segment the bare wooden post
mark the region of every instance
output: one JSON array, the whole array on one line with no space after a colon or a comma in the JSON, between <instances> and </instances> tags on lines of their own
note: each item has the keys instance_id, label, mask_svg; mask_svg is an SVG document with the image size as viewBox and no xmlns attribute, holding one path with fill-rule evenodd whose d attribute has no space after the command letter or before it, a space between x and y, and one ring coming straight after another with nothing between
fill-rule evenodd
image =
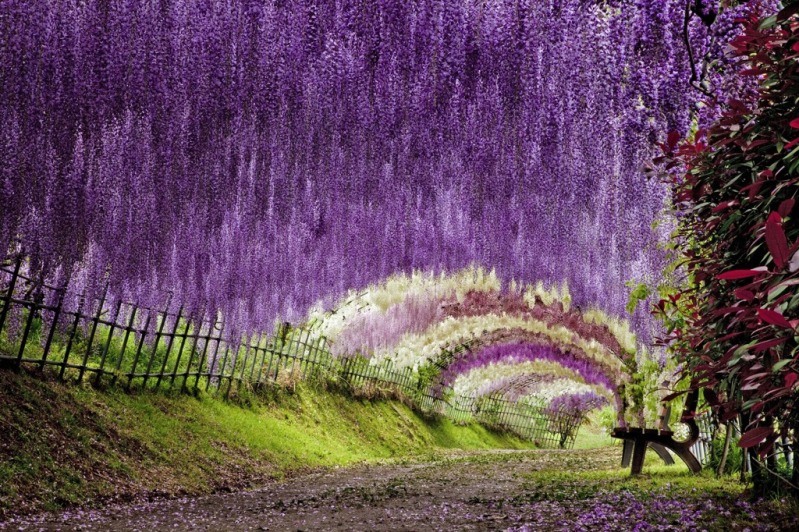
<instances>
[{"instance_id":1,"label":"bare wooden post","mask_svg":"<svg viewBox=\"0 0 799 532\"><path fill-rule=\"evenodd\" d=\"M245 336L241 341L237 350L237 354L234 366L231 371L231 376L226 394L226 399L229 399L230 392L232 387L236 366L237 363L240 367L239 377L237 380L238 383L237 390L240 390L241 384L244 378L244 373L249 359L250 345ZM239 357L238 354L243 343L245 351L244 353L243 360L239 361Z\"/></svg>"},{"instance_id":2,"label":"bare wooden post","mask_svg":"<svg viewBox=\"0 0 799 532\"><path fill-rule=\"evenodd\" d=\"M282 364L283 355L285 346L286 338L289 332L290 332L291 326L289 322L284 322L280 332L280 339L281 341L280 350L278 354L278 359L275 370L274 381L277 382L279 374L280 367ZM291 337L289 340L289 346L287 351L285 351L286 353L290 352ZM270 358L270 365L271 363L271 356Z\"/></svg>"},{"instance_id":3,"label":"bare wooden post","mask_svg":"<svg viewBox=\"0 0 799 532\"><path fill-rule=\"evenodd\" d=\"M309 359L311 355L311 351L310 347L308 343L310 339L311 331L309 327L306 331L304 340L302 343L302 357L300 360L300 366L302 374L302 378L305 379L308 369ZM304 369L303 366L303 361L304 363Z\"/></svg>"},{"instance_id":4,"label":"bare wooden post","mask_svg":"<svg viewBox=\"0 0 799 532\"><path fill-rule=\"evenodd\" d=\"M199 380L203 365L206 359L208 345L211 339L211 334L213 329L214 323L209 323L209 330L207 335L203 337L205 340L200 358L199 359L199 364L198 369L196 375L194 388L197 389L199 386Z\"/></svg>"},{"instance_id":5,"label":"bare wooden post","mask_svg":"<svg viewBox=\"0 0 799 532\"><path fill-rule=\"evenodd\" d=\"M217 395L221 389L223 382L227 362L231 348L229 342L226 342L226 346L224 355L220 365L219 376L216 389ZM232 370L231 372L231 379L232 377Z\"/></svg>"},{"instance_id":6,"label":"bare wooden post","mask_svg":"<svg viewBox=\"0 0 799 532\"><path fill-rule=\"evenodd\" d=\"M264 382L272 379L273 383L275 380L271 377L273 361L276 353L276 345L274 337L267 337L267 341L265 346L263 349L263 354L260 368L259 369L258 378L259 382ZM266 361L267 352L269 356L269 362ZM264 370L264 365L267 368Z\"/></svg>"},{"instance_id":7,"label":"bare wooden post","mask_svg":"<svg viewBox=\"0 0 799 532\"><path fill-rule=\"evenodd\" d=\"M289 381L293 383L295 370L299 359L299 354L300 346L302 341L303 329L299 328L295 328L294 334L292 334L288 355L291 359L291 367L289 371Z\"/></svg>"},{"instance_id":8,"label":"bare wooden post","mask_svg":"<svg viewBox=\"0 0 799 532\"><path fill-rule=\"evenodd\" d=\"M158 347L169 313L169 308L171 304L172 297L172 293L170 293L167 299L166 305L161 322L158 326L153 345L143 379L143 388L146 388L146 384L150 374L154 360L157 354ZM159 314L156 311L156 321Z\"/></svg>"},{"instance_id":9,"label":"bare wooden post","mask_svg":"<svg viewBox=\"0 0 799 532\"><path fill-rule=\"evenodd\" d=\"M102 315L104 305L108 289L108 284L106 284L99 302L97 311L92 321L92 325L87 344L87 347L79 371L78 382L83 381L83 376L87 366L98 323Z\"/></svg>"},{"instance_id":10,"label":"bare wooden post","mask_svg":"<svg viewBox=\"0 0 799 532\"><path fill-rule=\"evenodd\" d=\"M16 363L16 367L19 368L21 364L24 353L24 351L36 311L39 306L34 300L31 304L29 309L18 353Z\"/></svg>"},{"instance_id":11,"label":"bare wooden post","mask_svg":"<svg viewBox=\"0 0 799 532\"><path fill-rule=\"evenodd\" d=\"M181 339L179 348L178 349L177 357L173 369L173 371L170 377L170 383L169 388L172 389L174 385L174 381L176 377L180 362L182 358L183 352L185 346L185 342L188 337L188 332L190 324L190 320L187 318L185 327L183 333L179 335Z\"/></svg>"},{"instance_id":12,"label":"bare wooden post","mask_svg":"<svg viewBox=\"0 0 799 532\"><path fill-rule=\"evenodd\" d=\"M167 364L178 328L180 320L182 316L183 306L181 305L175 319L175 322L167 343L167 347L162 366L157 378L156 388L160 388L160 385L165 373Z\"/></svg>"},{"instance_id":13,"label":"bare wooden post","mask_svg":"<svg viewBox=\"0 0 799 532\"><path fill-rule=\"evenodd\" d=\"M15 265L7 293L3 299L4 302L2 310L0 313L0 332L2 332L9 309L10 309L13 297L13 293L15 288L22 262L22 258L19 254L16 259Z\"/></svg>"},{"instance_id":14,"label":"bare wooden post","mask_svg":"<svg viewBox=\"0 0 799 532\"><path fill-rule=\"evenodd\" d=\"M126 350L130 334L133 330L138 307L133 306L127 325L125 328L125 333L121 349L114 371L114 375L112 381L112 385L115 385L118 379L120 369Z\"/></svg>"},{"instance_id":15,"label":"bare wooden post","mask_svg":"<svg viewBox=\"0 0 799 532\"><path fill-rule=\"evenodd\" d=\"M211 379L213 376L214 369L216 365L217 360L219 351L222 341L222 336L223 324L220 324L220 329L217 338L215 338L216 344L212 358L211 362L208 367L208 378L206 384L205 391L207 392L209 388Z\"/></svg>"},{"instance_id":16,"label":"bare wooden post","mask_svg":"<svg viewBox=\"0 0 799 532\"><path fill-rule=\"evenodd\" d=\"M276 344L273 338L267 341L267 345L263 351L263 355L261 367L259 371L259 382L262 374L263 376L263 367L265 362L267 351L269 354L269 361L266 370L267 379L271 375L273 362L276 352ZM276 380L277 371L276 370L275 377L271 379L275 382ZM278 366L280 362L280 357L278 354Z\"/></svg>"},{"instance_id":17,"label":"bare wooden post","mask_svg":"<svg viewBox=\"0 0 799 532\"><path fill-rule=\"evenodd\" d=\"M254 349L254 354L252 358L252 365L249 378L249 381L252 382L254 377L256 362L257 364L258 353L261 348L260 348L263 338L263 333L260 333L256 341ZM262 366L263 364L263 358L262 360ZM265 358L265 352L264 355Z\"/></svg>"},{"instance_id":18,"label":"bare wooden post","mask_svg":"<svg viewBox=\"0 0 799 532\"><path fill-rule=\"evenodd\" d=\"M62 309L64 295L66 291L66 287L57 290L57 297L56 306L54 310L53 320L46 340L42 357L40 364L40 370L44 368L52 343L54 335Z\"/></svg>"},{"instance_id":19,"label":"bare wooden post","mask_svg":"<svg viewBox=\"0 0 799 532\"><path fill-rule=\"evenodd\" d=\"M139 360L146 335L149 328L149 324L151 320L153 311L152 309L148 309L148 314L144 326L140 331L141 335L138 344L132 367L128 374L127 391L131 389L132 382L135 377L135 371Z\"/></svg>"},{"instance_id":20,"label":"bare wooden post","mask_svg":"<svg viewBox=\"0 0 799 532\"><path fill-rule=\"evenodd\" d=\"M182 390L186 391L186 383L193 359L193 354L196 349L200 332L204 318L204 311L199 314L199 319L196 323L196 330L192 336L193 338L192 345L190 351L190 356L182 385ZM182 340L178 358L171 379L170 388L173 387L178 370L180 361L182 357L184 343L188 335L188 329L190 321L187 324L186 330Z\"/></svg>"},{"instance_id":21,"label":"bare wooden post","mask_svg":"<svg viewBox=\"0 0 799 532\"><path fill-rule=\"evenodd\" d=\"M75 317L65 350L64 356L59 374L59 379L63 380L66 367L68 363L68 359L81 316L81 314L85 299L85 295L81 295L77 311L74 315Z\"/></svg>"},{"instance_id":22,"label":"bare wooden post","mask_svg":"<svg viewBox=\"0 0 799 532\"><path fill-rule=\"evenodd\" d=\"M101 355L100 366L95 378L94 386L99 386L104 370L105 363L109 352L115 328L118 327L117 320L119 317L122 305L122 300L120 299L117 304L112 318L110 321L109 331L107 339Z\"/></svg>"}]
</instances>

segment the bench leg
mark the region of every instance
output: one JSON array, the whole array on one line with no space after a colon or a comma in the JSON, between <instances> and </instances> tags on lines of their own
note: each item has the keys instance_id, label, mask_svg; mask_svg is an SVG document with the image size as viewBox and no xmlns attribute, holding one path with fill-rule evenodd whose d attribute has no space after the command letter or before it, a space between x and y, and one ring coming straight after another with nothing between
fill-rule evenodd
<instances>
[{"instance_id":1,"label":"bench leg","mask_svg":"<svg viewBox=\"0 0 799 532\"><path fill-rule=\"evenodd\" d=\"M671 455L668 451L666 447L660 444L656 443L650 443L649 446L656 452L666 465L673 465L675 462Z\"/></svg>"},{"instance_id":2,"label":"bench leg","mask_svg":"<svg viewBox=\"0 0 799 532\"><path fill-rule=\"evenodd\" d=\"M623 448L622 461L621 463L622 467L629 467L632 455L634 443L632 440L623 440Z\"/></svg>"},{"instance_id":3,"label":"bench leg","mask_svg":"<svg viewBox=\"0 0 799 532\"><path fill-rule=\"evenodd\" d=\"M648 444L647 440L639 439L635 441L634 445L632 461L631 474L636 475L640 474L642 470L646 451Z\"/></svg>"},{"instance_id":4,"label":"bench leg","mask_svg":"<svg viewBox=\"0 0 799 532\"><path fill-rule=\"evenodd\" d=\"M681 447L683 448L678 448L672 449L684 462L693 473L697 473L701 471L702 467L701 463L698 460L695 455L691 452L689 448Z\"/></svg>"}]
</instances>

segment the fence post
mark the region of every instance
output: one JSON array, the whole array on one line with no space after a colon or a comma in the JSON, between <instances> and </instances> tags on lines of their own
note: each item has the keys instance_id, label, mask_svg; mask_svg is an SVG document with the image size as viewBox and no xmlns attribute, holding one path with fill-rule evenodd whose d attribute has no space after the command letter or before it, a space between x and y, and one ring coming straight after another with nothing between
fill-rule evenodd
<instances>
[{"instance_id":1,"label":"fence post","mask_svg":"<svg viewBox=\"0 0 799 532\"><path fill-rule=\"evenodd\" d=\"M6 296L3 298L4 302L2 311L0 311L0 332L2 332L8 312L12 302L13 294L19 274L19 271L21 267L22 259L21 255L18 255L16 259L14 270L13 270L11 279Z\"/></svg>"},{"instance_id":2,"label":"fence post","mask_svg":"<svg viewBox=\"0 0 799 532\"><path fill-rule=\"evenodd\" d=\"M196 349L204 318L204 310L199 314L199 319L196 323L196 330L193 336L192 346L190 350L189 360L187 364L186 372L184 375L184 380L181 388L183 391L187 391L186 383L188 379L191 366ZM172 382L169 386L172 387L178 371L178 366L177 363L172 378ZM188 333L188 323L187 325L187 335ZM182 347L180 352L182 355Z\"/></svg>"},{"instance_id":3,"label":"fence post","mask_svg":"<svg viewBox=\"0 0 799 532\"><path fill-rule=\"evenodd\" d=\"M216 388L216 394L218 394L222 386L227 362L231 348L230 343L226 341L226 346L224 355L220 365L219 376ZM222 333L220 330L220 337ZM232 371L231 373L231 380L232 378Z\"/></svg>"},{"instance_id":4,"label":"fence post","mask_svg":"<svg viewBox=\"0 0 799 532\"><path fill-rule=\"evenodd\" d=\"M257 363L258 353L260 346L262 342L263 333L259 333L255 345L254 350L254 354L252 358L252 366L250 372L249 380L252 384L255 371L255 367ZM265 358L265 352L264 355Z\"/></svg>"},{"instance_id":5,"label":"fence post","mask_svg":"<svg viewBox=\"0 0 799 532\"><path fill-rule=\"evenodd\" d=\"M115 385L118 379L121 366L126 350L130 334L133 330L138 307L132 305L132 309L125 332L121 349L114 371L114 375L112 381L112 385Z\"/></svg>"},{"instance_id":6,"label":"fence post","mask_svg":"<svg viewBox=\"0 0 799 532\"><path fill-rule=\"evenodd\" d=\"M94 386L100 386L101 378L105 371L104 368L107 357L113 337L114 331L118 326L117 323L122 305L122 300L120 299L117 304L110 322L109 331L107 339L101 355L100 365L95 377Z\"/></svg>"},{"instance_id":7,"label":"fence post","mask_svg":"<svg viewBox=\"0 0 799 532\"><path fill-rule=\"evenodd\" d=\"M135 371L139 360L146 335L149 328L149 324L151 320L153 311L152 309L148 309L148 314L144 326L140 331L141 335L139 341L131 370L128 374L127 390L131 390L132 381L135 377Z\"/></svg>"},{"instance_id":8,"label":"fence post","mask_svg":"<svg viewBox=\"0 0 799 532\"><path fill-rule=\"evenodd\" d=\"M46 340L42 357L40 364L40 371L44 368L52 343L53 338L62 309L64 295L66 291L66 287L57 289L57 294L56 306L54 311L53 320Z\"/></svg>"},{"instance_id":9,"label":"fence post","mask_svg":"<svg viewBox=\"0 0 799 532\"><path fill-rule=\"evenodd\" d=\"M225 396L228 400L234 379L235 371L237 363L240 367L239 376L237 380L238 383L237 390L240 390L241 384L244 378L244 374L249 358L250 345L246 336L243 336L241 342L239 342L236 352L236 357L231 372L231 376L229 380L229 384ZM239 355L242 345L244 346L244 353L243 360L239 361Z\"/></svg>"},{"instance_id":10,"label":"fence post","mask_svg":"<svg viewBox=\"0 0 799 532\"><path fill-rule=\"evenodd\" d=\"M199 379L202 372L203 363L206 362L206 358L208 346L212 338L211 335L215 324L215 320L214 323L209 322L209 329L207 334L203 337L205 340L202 352L198 362L199 364L197 372L195 376L195 382L194 387L196 390L199 386Z\"/></svg>"},{"instance_id":11,"label":"fence post","mask_svg":"<svg viewBox=\"0 0 799 532\"><path fill-rule=\"evenodd\" d=\"M278 353L278 359L276 364L275 369L274 381L277 382L279 375L280 367L282 363L282 355L284 351L285 344L286 338L290 330L291 326L289 322L284 322L280 330L280 349ZM270 356L270 366L273 359ZM288 341L291 342L291 339ZM289 350L290 352L290 345Z\"/></svg>"},{"instance_id":12,"label":"fence post","mask_svg":"<svg viewBox=\"0 0 799 532\"><path fill-rule=\"evenodd\" d=\"M168 318L169 310L173 294L170 291L161 322L158 326L153 345L143 379L143 388L146 388L146 384L150 374L154 360L157 354L158 347L163 331L165 325ZM156 312L156 321L158 317L158 312Z\"/></svg>"},{"instance_id":13,"label":"fence post","mask_svg":"<svg viewBox=\"0 0 799 532\"><path fill-rule=\"evenodd\" d=\"M266 345L262 350L264 354L261 358L261 365L258 369L258 382L267 382L272 374L272 362L275 358L275 350L276 348L275 339L267 336L266 339ZM269 353L269 363L266 362L266 353ZM266 381L261 379L262 375L266 375ZM278 355L278 362L280 361L280 357ZM264 365L266 365L266 370L264 370ZM277 381L274 378L272 382Z\"/></svg>"},{"instance_id":14,"label":"fence post","mask_svg":"<svg viewBox=\"0 0 799 532\"><path fill-rule=\"evenodd\" d=\"M220 323L219 335L215 338L216 344L212 358L211 362L208 367L208 378L206 384L205 391L207 392L209 388L211 380L212 379L218 356L219 349L221 345L222 341L222 336L224 327L224 323ZM213 324L211 331L215 327L216 323Z\"/></svg>"},{"instance_id":15,"label":"fence post","mask_svg":"<svg viewBox=\"0 0 799 532\"><path fill-rule=\"evenodd\" d=\"M108 283L106 283L101 297L99 301L97 312L94 317L90 334L88 339L87 346L79 371L78 382L82 381L91 351L98 323L102 314L108 289Z\"/></svg>"},{"instance_id":16,"label":"fence post","mask_svg":"<svg viewBox=\"0 0 799 532\"><path fill-rule=\"evenodd\" d=\"M166 368L167 362L170 355L172 346L178 329L180 320L182 317L183 306L181 305L179 308L171 334L168 335L169 339L167 343L167 347L162 366L157 378L156 388L160 388L160 384L164 375Z\"/></svg>"},{"instance_id":17,"label":"fence post","mask_svg":"<svg viewBox=\"0 0 799 532\"><path fill-rule=\"evenodd\" d=\"M177 375L179 367L180 361L182 360L183 350L185 346L185 342L188 337L188 332L190 324L190 317L186 319L186 324L183 332L180 336L181 339L176 360L174 366L173 371L170 377L170 382L169 389L171 390L174 386L174 381Z\"/></svg>"},{"instance_id":18,"label":"fence post","mask_svg":"<svg viewBox=\"0 0 799 532\"><path fill-rule=\"evenodd\" d=\"M36 314L36 309L40 307L36 302L36 296L31 304L22 337L17 357L16 364L17 370L21 365L25 348L32 324L34 318Z\"/></svg>"},{"instance_id":19,"label":"fence post","mask_svg":"<svg viewBox=\"0 0 799 532\"><path fill-rule=\"evenodd\" d=\"M81 314L85 300L85 294L81 294L78 307L73 323L71 332L65 350L64 356L59 374L59 380L63 380L66 367L68 363L68 359L81 316Z\"/></svg>"}]
</instances>

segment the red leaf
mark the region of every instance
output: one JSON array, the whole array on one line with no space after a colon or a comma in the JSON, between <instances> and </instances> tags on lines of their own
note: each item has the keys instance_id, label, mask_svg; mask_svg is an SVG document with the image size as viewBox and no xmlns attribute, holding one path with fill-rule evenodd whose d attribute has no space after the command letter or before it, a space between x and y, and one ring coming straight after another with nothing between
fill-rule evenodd
<instances>
[{"instance_id":1,"label":"red leaf","mask_svg":"<svg viewBox=\"0 0 799 532\"><path fill-rule=\"evenodd\" d=\"M744 433L738 443L738 447L747 448L752 447L760 443L773 433L773 429L770 427L756 427Z\"/></svg>"},{"instance_id":2,"label":"red leaf","mask_svg":"<svg viewBox=\"0 0 799 532\"><path fill-rule=\"evenodd\" d=\"M785 382L785 387L788 388L792 388L793 386L799 378L799 374L793 372L786 375L784 380Z\"/></svg>"},{"instance_id":3,"label":"red leaf","mask_svg":"<svg viewBox=\"0 0 799 532\"><path fill-rule=\"evenodd\" d=\"M723 273L716 276L717 279L722 280L734 280L746 278L756 276L765 272L758 270L753 270L731 270Z\"/></svg>"},{"instance_id":4,"label":"red leaf","mask_svg":"<svg viewBox=\"0 0 799 532\"><path fill-rule=\"evenodd\" d=\"M799 118L796 118L789 123L790 127L794 128L795 129L799 129Z\"/></svg>"},{"instance_id":5,"label":"red leaf","mask_svg":"<svg viewBox=\"0 0 799 532\"><path fill-rule=\"evenodd\" d=\"M764 184L764 180L762 180L749 185L742 187L741 192L747 192L750 200L754 198L760 190Z\"/></svg>"},{"instance_id":6,"label":"red leaf","mask_svg":"<svg viewBox=\"0 0 799 532\"><path fill-rule=\"evenodd\" d=\"M795 199L790 198L783 201L780 205L777 212L783 217L787 217L792 210L795 204Z\"/></svg>"},{"instance_id":7,"label":"red leaf","mask_svg":"<svg viewBox=\"0 0 799 532\"><path fill-rule=\"evenodd\" d=\"M757 382L748 382L741 386L741 391L753 391L757 390L761 387L761 383Z\"/></svg>"},{"instance_id":8,"label":"red leaf","mask_svg":"<svg viewBox=\"0 0 799 532\"><path fill-rule=\"evenodd\" d=\"M751 142L746 145L745 150L750 150L756 147L772 143L771 142L771 141L764 139L760 139Z\"/></svg>"},{"instance_id":9,"label":"red leaf","mask_svg":"<svg viewBox=\"0 0 799 532\"><path fill-rule=\"evenodd\" d=\"M754 299L754 293L749 290L742 288L734 290L734 295L738 298L750 302Z\"/></svg>"},{"instance_id":10,"label":"red leaf","mask_svg":"<svg viewBox=\"0 0 799 532\"><path fill-rule=\"evenodd\" d=\"M776 266L780 270L784 268L789 259L788 253L788 243L782 225L782 218L778 212L772 212L767 219L765 229L765 237L767 246L774 260Z\"/></svg>"},{"instance_id":11,"label":"red leaf","mask_svg":"<svg viewBox=\"0 0 799 532\"><path fill-rule=\"evenodd\" d=\"M774 347L783 343L787 340L787 336L782 338L777 338L760 342L753 345L751 349L756 352L761 352L772 347Z\"/></svg>"},{"instance_id":12,"label":"red leaf","mask_svg":"<svg viewBox=\"0 0 799 532\"><path fill-rule=\"evenodd\" d=\"M772 325L783 327L788 329L792 329L791 325L783 315L775 311L768 309L758 308L757 313L761 320Z\"/></svg>"},{"instance_id":13,"label":"red leaf","mask_svg":"<svg viewBox=\"0 0 799 532\"><path fill-rule=\"evenodd\" d=\"M799 143L799 137L797 137L797 138L791 141L787 144L784 147L785 150L789 149L793 147L798 143Z\"/></svg>"},{"instance_id":14,"label":"red leaf","mask_svg":"<svg viewBox=\"0 0 799 532\"><path fill-rule=\"evenodd\" d=\"M667 139L667 144L670 152L674 147L675 147L680 138L680 134L676 131L672 131L668 134ZM796 127L799 128L799 126Z\"/></svg>"},{"instance_id":15,"label":"red leaf","mask_svg":"<svg viewBox=\"0 0 799 532\"><path fill-rule=\"evenodd\" d=\"M741 312L747 309L746 307L738 306L732 306L728 307L725 307L718 309L712 311L711 315L714 317L724 316L728 314Z\"/></svg>"},{"instance_id":16,"label":"red leaf","mask_svg":"<svg viewBox=\"0 0 799 532\"><path fill-rule=\"evenodd\" d=\"M712 209L712 213L717 213L725 209L736 206L739 204L738 200L730 200L728 201L722 202Z\"/></svg>"}]
</instances>

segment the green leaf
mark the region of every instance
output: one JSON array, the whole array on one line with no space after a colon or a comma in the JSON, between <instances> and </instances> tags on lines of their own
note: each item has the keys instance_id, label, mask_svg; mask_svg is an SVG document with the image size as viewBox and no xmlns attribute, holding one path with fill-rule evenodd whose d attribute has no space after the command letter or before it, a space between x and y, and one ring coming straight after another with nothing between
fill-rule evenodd
<instances>
[{"instance_id":1,"label":"green leaf","mask_svg":"<svg viewBox=\"0 0 799 532\"><path fill-rule=\"evenodd\" d=\"M769 28L773 28L776 23L777 25L777 15L772 15L772 16L764 18L756 28L760 30L764 30Z\"/></svg>"},{"instance_id":2,"label":"green leaf","mask_svg":"<svg viewBox=\"0 0 799 532\"><path fill-rule=\"evenodd\" d=\"M788 287L789 286L778 286L778 287L768 292L767 302L771 302L778 298Z\"/></svg>"},{"instance_id":3,"label":"green leaf","mask_svg":"<svg viewBox=\"0 0 799 532\"><path fill-rule=\"evenodd\" d=\"M772 371L776 373L788 364L792 362L794 360L790 359L783 359L774 364L772 368Z\"/></svg>"},{"instance_id":4,"label":"green leaf","mask_svg":"<svg viewBox=\"0 0 799 532\"><path fill-rule=\"evenodd\" d=\"M743 355L747 353L750 348L757 343L757 341L753 341L749 343L741 346L740 346L734 351L733 355L726 366L730 367L736 365L740 360Z\"/></svg>"}]
</instances>

